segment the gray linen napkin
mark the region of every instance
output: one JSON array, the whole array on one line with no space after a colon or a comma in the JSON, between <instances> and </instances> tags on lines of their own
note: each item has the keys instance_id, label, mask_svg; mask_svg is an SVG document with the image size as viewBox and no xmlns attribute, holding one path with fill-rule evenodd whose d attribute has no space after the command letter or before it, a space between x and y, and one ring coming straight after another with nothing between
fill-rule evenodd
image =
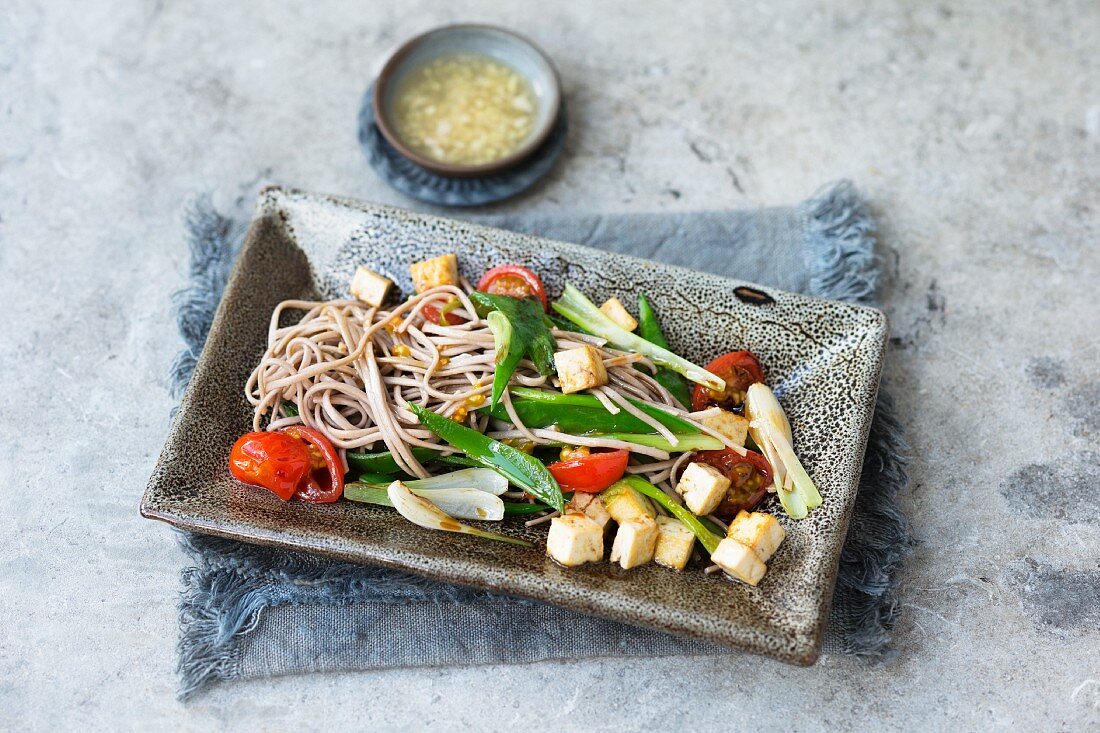
<instances>
[{"instance_id":1,"label":"gray linen napkin","mask_svg":"<svg viewBox=\"0 0 1100 733\"><path fill-rule=\"evenodd\" d=\"M562 658L730 653L727 648L591 617L544 604L438 583L396 571L333 561L206 536L183 535L183 542L196 564L183 572L180 652L181 696L188 696L210 681L303 672L488 663L516 663ZM873 224L860 197L850 184L842 181L799 206L748 211L624 215L542 216L514 215L479 220L487 224L746 279L789 290L859 302L872 302L879 271L874 253ZM826 635L825 651L878 657L886 650L896 601L895 576L911 538L895 497L906 484L903 434L888 396L880 394ZM220 215L201 198L186 219L192 258L190 286L176 297L180 329L187 345L174 368L175 388L182 392L203 343L244 226Z\"/></svg>"}]
</instances>

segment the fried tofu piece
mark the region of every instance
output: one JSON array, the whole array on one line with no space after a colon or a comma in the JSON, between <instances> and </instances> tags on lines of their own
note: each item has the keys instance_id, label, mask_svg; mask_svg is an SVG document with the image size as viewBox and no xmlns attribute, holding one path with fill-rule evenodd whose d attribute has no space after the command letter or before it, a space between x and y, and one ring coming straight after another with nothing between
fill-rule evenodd
<instances>
[{"instance_id":1,"label":"fried tofu piece","mask_svg":"<svg viewBox=\"0 0 1100 733\"><path fill-rule=\"evenodd\" d=\"M410 274L417 293L422 293L432 288L444 285L458 285L460 281L457 261L457 257L453 252L410 265Z\"/></svg>"},{"instance_id":2,"label":"fried tofu piece","mask_svg":"<svg viewBox=\"0 0 1100 733\"><path fill-rule=\"evenodd\" d=\"M351 294L356 298L370 305L377 307L382 305L386 298L393 282L387 278L365 267L359 266L355 273L349 287Z\"/></svg>"},{"instance_id":3,"label":"fried tofu piece","mask_svg":"<svg viewBox=\"0 0 1100 733\"><path fill-rule=\"evenodd\" d=\"M611 516L598 494L579 492L574 493L573 497L566 507L567 512L573 510L584 514L600 525L601 529L605 529L611 520Z\"/></svg>"},{"instance_id":4,"label":"fried tofu piece","mask_svg":"<svg viewBox=\"0 0 1100 733\"><path fill-rule=\"evenodd\" d=\"M711 560L730 575L752 586L756 586L767 570L766 564L749 548L734 539L724 538L719 544L715 551L711 556Z\"/></svg>"},{"instance_id":5,"label":"fried tofu piece","mask_svg":"<svg viewBox=\"0 0 1100 733\"><path fill-rule=\"evenodd\" d=\"M689 463L676 486L676 490L684 499L685 503L691 511L697 515L704 515L709 514L717 508L726 495L731 483L720 471L706 464L694 462Z\"/></svg>"},{"instance_id":6,"label":"fried tofu piece","mask_svg":"<svg viewBox=\"0 0 1100 733\"><path fill-rule=\"evenodd\" d=\"M659 516L656 520L658 531L658 538L654 553L654 561L658 564L676 570L683 570L691 557L695 539L694 535L688 527L673 517Z\"/></svg>"},{"instance_id":7,"label":"fried tofu piece","mask_svg":"<svg viewBox=\"0 0 1100 733\"><path fill-rule=\"evenodd\" d=\"M732 443L743 447L748 433L749 421L745 416L722 409L719 413L699 420L701 424L719 433Z\"/></svg>"},{"instance_id":8,"label":"fried tofu piece","mask_svg":"<svg viewBox=\"0 0 1100 733\"><path fill-rule=\"evenodd\" d=\"M601 499L611 517L620 524L633 519L646 518L652 519L656 517L656 512L650 500L632 487L620 482L613 485L600 494Z\"/></svg>"},{"instance_id":9,"label":"fried tofu piece","mask_svg":"<svg viewBox=\"0 0 1100 733\"><path fill-rule=\"evenodd\" d=\"M554 356L555 365L561 390L564 394L568 394L606 385L609 379L599 351L592 346L586 345L576 348L556 352Z\"/></svg>"},{"instance_id":10,"label":"fried tofu piece","mask_svg":"<svg viewBox=\"0 0 1100 733\"><path fill-rule=\"evenodd\" d=\"M612 297L602 304L599 308L608 318L627 331L633 331L638 327L638 323L626 309L625 307L617 297Z\"/></svg>"},{"instance_id":11,"label":"fried tofu piece","mask_svg":"<svg viewBox=\"0 0 1100 733\"><path fill-rule=\"evenodd\" d=\"M604 532L600 525L583 513L570 513L552 518L547 540L547 554L561 565L568 567L574 567L589 562L598 562L602 560L604 548Z\"/></svg>"},{"instance_id":12,"label":"fried tofu piece","mask_svg":"<svg viewBox=\"0 0 1100 733\"><path fill-rule=\"evenodd\" d=\"M752 550L762 562L766 563L773 555L785 537L785 531L774 516L761 512L750 512L741 511L730 524L728 528L727 537L735 540Z\"/></svg>"},{"instance_id":13,"label":"fried tofu piece","mask_svg":"<svg viewBox=\"0 0 1100 733\"><path fill-rule=\"evenodd\" d=\"M658 529L655 520L646 516L633 519L620 523L613 542L610 557L610 562L618 562L623 569L630 569L650 562L653 558L658 538Z\"/></svg>"}]
</instances>

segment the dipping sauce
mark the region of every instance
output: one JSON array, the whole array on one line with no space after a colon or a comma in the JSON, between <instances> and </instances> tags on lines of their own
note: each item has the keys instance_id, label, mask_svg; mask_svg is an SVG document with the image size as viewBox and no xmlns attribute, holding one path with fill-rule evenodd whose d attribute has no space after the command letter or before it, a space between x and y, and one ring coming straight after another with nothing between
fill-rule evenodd
<instances>
[{"instance_id":1,"label":"dipping sauce","mask_svg":"<svg viewBox=\"0 0 1100 733\"><path fill-rule=\"evenodd\" d=\"M393 120L396 132L407 145L419 154L441 163L460 165L478 165L490 163L510 155L522 145L534 127L537 104L536 97L529 81L510 66L486 55L474 54L456 54L436 58L410 71L395 91Z\"/></svg>"}]
</instances>

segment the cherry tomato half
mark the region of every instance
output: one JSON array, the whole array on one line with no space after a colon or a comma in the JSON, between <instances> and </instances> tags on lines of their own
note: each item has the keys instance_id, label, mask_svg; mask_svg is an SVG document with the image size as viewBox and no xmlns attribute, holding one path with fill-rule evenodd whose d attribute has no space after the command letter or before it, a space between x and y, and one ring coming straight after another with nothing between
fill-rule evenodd
<instances>
[{"instance_id":1,"label":"cherry tomato half","mask_svg":"<svg viewBox=\"0 0 1100 733\"><path fill-rule=\"evenodd\" d=\"M299 487L295 497L303 501L314 503L332 503L342 496L344 485L344 474L338 453L325 436L317 430L301 425L296 425L284 429L280 432L298 439L306 444L311 458L311 472Z\"/></svg>"},{"instance_id":2,"label":"cherry tomato half","mask_svg":"<svg viewBox=\"0 0 1100 733\"><path fill-rule=\"evenodd\" d=\"M573 458L549 464L547 468L557 481L563 490L595 493L603 490L620 479L625 472L629 458L629 450L615 450L615 451L596 453L577 458Z\"/></svg>"},{"instance_id":3,"label":"cherry tomato half","mask_svg":"<svg viewBox=\"0 0 1100 733\"><path fill-rule=\"evenodd\" d=\"M751 384L764 381L763 370L755 355L748 351L735 351L723 355L710 362L706 367L708 371L725 380L727 388L721 393L714 392L701 385L695 385L692 395L692 408L696 411L715 405L728 410L740 410L743 406L746 391Z\"/></svg>"},{"instance_id":4,"label":"cherry tomato half","mask_svg":"<svg viewBox=\"0 0 1100 733\"><path fill-rule=\"evenodd\" d=\"M285 501L295 498L312 503L326 503L336 501L342 494L344 484L342 466L337 453L331 444L320 432L305 426L293 426L278 432L257 432L247 433L237 440L231 451L229 464L232 475L242 482L266 488Z\"/></svg>"},{"instance_id":5,"label":"cherry tomato half","mask_svg":"<svg viewBox=\"0 0 1100 733\"><path fill-rule=\"evenodd\" d=\"M427 304L421 309L421 313L425 318L428 321L438 325L449 326L461 325L466 319L452 313L443 313L441 308L433 304Z\"/></svg>"},{"instance_id":6,"label":"cherry tomato half","mask_svg":"<svg viewBox=\"0 0 1100 733\"><path fill-rule=\"evenodd\" d=\"M735 517L741 510L750 511L760 504L766 495L768 486L772 484L772 469L766 458L756 451L748 450L744 457L729 448L721 450L698 452L692 461L710 465L723 473L732 482L725 497L713 514L728 519Z\"/></svg>"},{"instance_id":7,"label":"cherry tomato half","mask_svg":"<svg viewBox=\"0 0 1100 733\"><path fill-rule=\"evenodd\" d=\"M482 277L477 286L477 290L487 293L518 298L536 297L541 303L545 311L549 308L546 292L541 279L530 269L516 265L500 265L489 270Z\"/></svg>"},{"instance_id":8,"label":"cherry tomato half","mask_svg":"<svg viewBox=\"0 0 1100 733\"><path fill-rule=\"evenodd\" d=\"M240 437L232 448L229 461L231 474L242 482L267 488L285 501L291 499L310 470L311 461L307 447L302 441L281 433L251 432Z\"/></svg>"}]
</instances>

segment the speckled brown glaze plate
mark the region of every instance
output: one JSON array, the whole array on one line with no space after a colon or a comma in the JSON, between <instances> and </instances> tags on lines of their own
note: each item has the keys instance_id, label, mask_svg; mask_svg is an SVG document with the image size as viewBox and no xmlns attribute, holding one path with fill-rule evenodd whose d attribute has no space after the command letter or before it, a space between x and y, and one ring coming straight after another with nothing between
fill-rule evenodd
<instances>
[{"instance_id":1,"label":"speckled brown glaze plate","mask_svg":"<svg viewBox=\"0 0 1100 733\"><path fill-rule=\"evenodd\" d=\"M189 530L397 568L446 581L528 597L620 621L718 642L798 664L811 664L817 657L857 484L874 404L887 330L885 315L876 310L753 286L770 296L771 303L744 302L734 291L746 283L586 248L390 208L274 188L265 190L202 355L141 504L142 514ZM797 450L824 498L824 504L800 523L787 519L773 498L764 508L778 515L788 534L756 589L690 568L682 575L652 564L626 572L606 562L566 571L543 555L545 527L525 528L520 520L505 521L500 531L537 541L534 550L417 528L389 509L341 501L330 505L284 503L266 491L236 483L227 472L227 454L236 437L250 429L251 410L242 393L246 379L264 351L270 313L282 299L343 297L355 267L362 264L390 276L406 292L410 292L409 263L455 250L466 274L473 279L493 263L516 262L536 269L554 294L570 280L598 302L614 294L630 304L642 290L652 299L675 351L698 363L738 347L757 352L792 424Z\"/></svg>"}]
</instances>

